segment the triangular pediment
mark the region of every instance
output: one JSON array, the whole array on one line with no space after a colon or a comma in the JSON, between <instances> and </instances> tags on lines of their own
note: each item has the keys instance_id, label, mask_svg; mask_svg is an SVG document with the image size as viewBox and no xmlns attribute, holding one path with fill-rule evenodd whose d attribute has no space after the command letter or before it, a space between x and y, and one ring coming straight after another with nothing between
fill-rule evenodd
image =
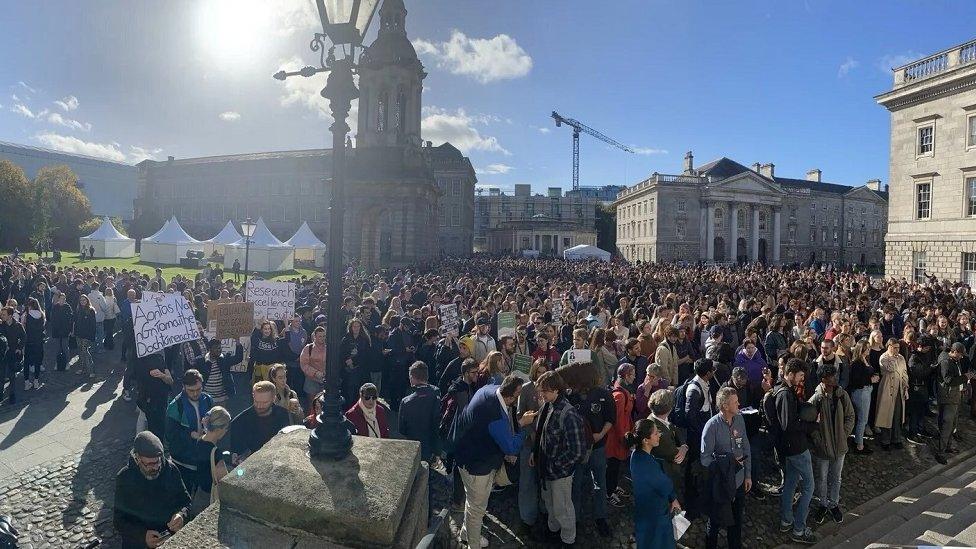
<instances>
[{"instance_id":1,"label":"triangular pediment","mask_svg":"<svg viewBox=\"0 0 976 549\"><path fill-rule=\"evenodd\" d=\"M778 185L766 178L750 170L742 173L722 180L709 186L713 189L723 191L732 191L742 193L765 193L785 194L785 191Z\"/></svg>"},{"instance_id":2,"label":"triangular pediment","mask_svg":"<svg viewBox=\"0 0 976 549\"><path fill-rule=\"evenodd\" d=\"M878 193L862 185L851 190L845 193L846 198L852 198L868 200L880 203L884 203L885 201Z\"/></svg>"}]
</instances>

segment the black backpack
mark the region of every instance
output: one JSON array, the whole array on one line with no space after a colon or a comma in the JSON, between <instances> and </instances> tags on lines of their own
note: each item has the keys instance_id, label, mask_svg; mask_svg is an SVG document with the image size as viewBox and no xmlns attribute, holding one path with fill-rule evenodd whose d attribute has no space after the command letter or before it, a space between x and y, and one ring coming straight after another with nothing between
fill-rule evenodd
<instances>
[{"instance_id":1,"label":"black backpack","mask_svg":"<svg viewBox=\"0 0 976 549\"><path fill-rule=\"evenodd\" d=\"M771 435L778 436L782 430L779 424L776 408L776 398L781 391L790 389L782 384L778 384L770 391L763 396L761 408Z\"/></svg>"},{"instance_id":2,"label":"black backpack","mask_svg":"<svg viewBox=\"0 0 976 549\"><path fill-rule=\"evenodd\" d=\"M697 391L701 390L694 382L694 377L688 379L677 388L675 392L675 405L669 417L669 422L683 429L687 429L688 425L686 409L687 395L687 391L690 385L695 385Z\"/></svg>"}]
</instances>

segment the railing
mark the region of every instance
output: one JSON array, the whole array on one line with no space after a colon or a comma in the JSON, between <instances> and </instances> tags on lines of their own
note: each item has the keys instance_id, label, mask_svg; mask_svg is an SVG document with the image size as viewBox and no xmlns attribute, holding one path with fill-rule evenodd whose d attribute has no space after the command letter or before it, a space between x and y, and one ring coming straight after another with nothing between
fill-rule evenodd
<instances>
[{"instance_id":1,"label":"railing","mask_svg":"<svg viewBox=\"0 0 976 549\"><path fill-rule=\"evenodd\" d=\"M618 200L641 190L645 189L653 184L672 183L697 184L703 184L711 182L711 177L680 175L670 175L654 173L648 178L632 186L622 190L617 195Z\"/></svg>"},{"instance_id":2,"label":"railing","mask_svg":"<svg viewBox=\"0 0 976 549\"><path fill-rule=\"evenodd\" d=\"M925 58L894 69L895 88L915 81L929 78L965 64L976 62L976 40L954 47L932 55Z\"/></svg>"}]
</instances>

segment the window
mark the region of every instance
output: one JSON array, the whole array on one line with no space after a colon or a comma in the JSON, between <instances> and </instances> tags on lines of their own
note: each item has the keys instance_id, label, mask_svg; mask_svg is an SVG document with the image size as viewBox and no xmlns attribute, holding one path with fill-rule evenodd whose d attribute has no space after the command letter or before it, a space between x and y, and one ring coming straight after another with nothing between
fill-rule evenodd
<instances>
[{"instance_id":1,"label":"window","mask_svg":"<svg viewBox=\"0 0 976 549\"><path fill-rule=\"evenodd\" d=\"M795 219L797 216L797 207L795 206L791 206L789 211L789 215L791 219Z\"/></svg>"},{"instance_id":2,"label":"window","mask_svg":"<svg viewBox=\"0 0 976 549\"><path fill-rule=\"evenodd\" d=\"M966 178L966 196L967 216L976 216L976 176Z\"/></svg>"},{"instance_id":3,"label":"window","mask_svg":"<svg viewBox=\"0 0 976 549\"><path fill-rule=\"evenodd\" d=\"M686 211L686 201L684 200L678 200L677 203L677 211L682 213Z\"/></svg>"},{"instance_id":4,"label":"window","mask_svg":"<svg viewBox=\"0 0 976 549\"><path fill-rule=\"evenodd\" d=\"M816 240L816 228L811 226L810 231L810 242L815 244Z\"/></svg>"},{"instance_id":5,"label":"window","mask_svg":"<svg viewBox=\"0 0 976 549\"><path fill-rule=\"evenodd\" d=\"M976 146L976 114L970 115L967 119L967 147Z\"/></svg>"},{"instance_id":6,"label":"window","mask_svg":"<svg viewBox=\"0 0 976 549\"><path fill-rule=\"evenodd\" d=\"M452 216L451 225L455 227L460 226L460 207L455 207L452 212Z\"/></svg>"},{"instance_id":7,"label":"window","mask_svg":"<svg viewBox=\"0 0 976 549\"><path fill-rule=\"evenodd\" d=\"M912 275L916 282L925 282L925 252L916 252L912 254Z\"/></svg>"},{"instance_id":8,"label":"window","mask_svg":"<svg viewBox=\"0 0 976 549\"><path fill-rule=\"evenodd\" d=\"M456 196L460 196L461 194L461 180L459 179L454 179L452 183L453 195Z\"/></svg>"},{"instance_id":9,"label":"window","mask_svg":"<svg viewBox=\"0 0 976 549\"><path fill-rule=\"evenodd\" d=\"M822 242L826 244L826 243L828 239L828 230L825 226L822 229Z\"/></svg>"},{"instance_id":10,"label":"window","mask_svg":"<svg viewBox=\"0 0 976 549\"><path fill-rule=\"evenodd\" d=\"M933 154L934 149L934 125L926 125L918 128L917 149L917 156Z\"/></svg>"},{"instance_id":11,"label":"window","mask_svg":"<svg viewBox=\"0 0 976 549\"><path fill-rule=\"evenodd\" d=\"M848 230L847 233L847 241L848 245L852 245L853 243L854 238L854 234L852 230Z\"/></svg>"},{"instance_id":12,"label":"window","mask_svg":"<svg viewBox=\"0 0 976 549\"><path fill-rule=\"evenodd\" d=\"M685 237L685 226L684 222L677 222L675 228L675 235L678 240L683 240Z\"/></svg>"},{"instance_id":13,"label":"window","mask_svg":"<svg viewBox=\"0 0 976 549\"><path fill-rule=\"evenodd\" d=\"M744 227L746 224L746 211L742 208L737 209L737 223L738 227Z\"/></svg>"},{"instance_id":14,"label":"window","mask_svg":"<svg viewBox=\"0 0 976 549\"><path fill-rule=\"evenodd\" d=\"M767 231L767 221L766 212L761 210L759 213L759 231Z\"/></svg>"},{"instance_id":15,"label":"window","mask_svg":"<svg viewBox=\"0 0 976 549\"><path fill-rule=\"evenodd\" d=\"M976 287L976 253L969 252L971 253L963 253L963 281L971 287Z\"/></svg>"},{"instance_id":16,"label":"window","mask_svg":"<svg viewBox=\"0 0 976 549\"><path fill-rule=\"evenodd\" d=\"M917 184L916 189L916 219L929 219L931 215L931 182L926 182Z\"/></svg>"}]
</instances>

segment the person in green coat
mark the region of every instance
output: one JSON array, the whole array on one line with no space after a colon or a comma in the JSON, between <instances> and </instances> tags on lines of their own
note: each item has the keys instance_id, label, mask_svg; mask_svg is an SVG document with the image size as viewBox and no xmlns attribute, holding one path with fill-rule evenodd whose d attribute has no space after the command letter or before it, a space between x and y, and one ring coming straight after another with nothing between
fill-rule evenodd
<instances>
[{"instance_id":1,"label":"person in green coat","mask_svg":"<svg viewBox=\"0 0 976 549\"><path fill-rule=\"evenodd\" d=\"M627 447L633 448L630 459L630 468L633 484L635 535L638 549L672 549L676 547L671 517L672 512L680 511L681 507L676 498L673 482L665 472L660 461L651 455L652 449L660 443L661 434L653 420L643 419L636 423L633 431L626 434Z\"/></svg>"}]
</instances>

